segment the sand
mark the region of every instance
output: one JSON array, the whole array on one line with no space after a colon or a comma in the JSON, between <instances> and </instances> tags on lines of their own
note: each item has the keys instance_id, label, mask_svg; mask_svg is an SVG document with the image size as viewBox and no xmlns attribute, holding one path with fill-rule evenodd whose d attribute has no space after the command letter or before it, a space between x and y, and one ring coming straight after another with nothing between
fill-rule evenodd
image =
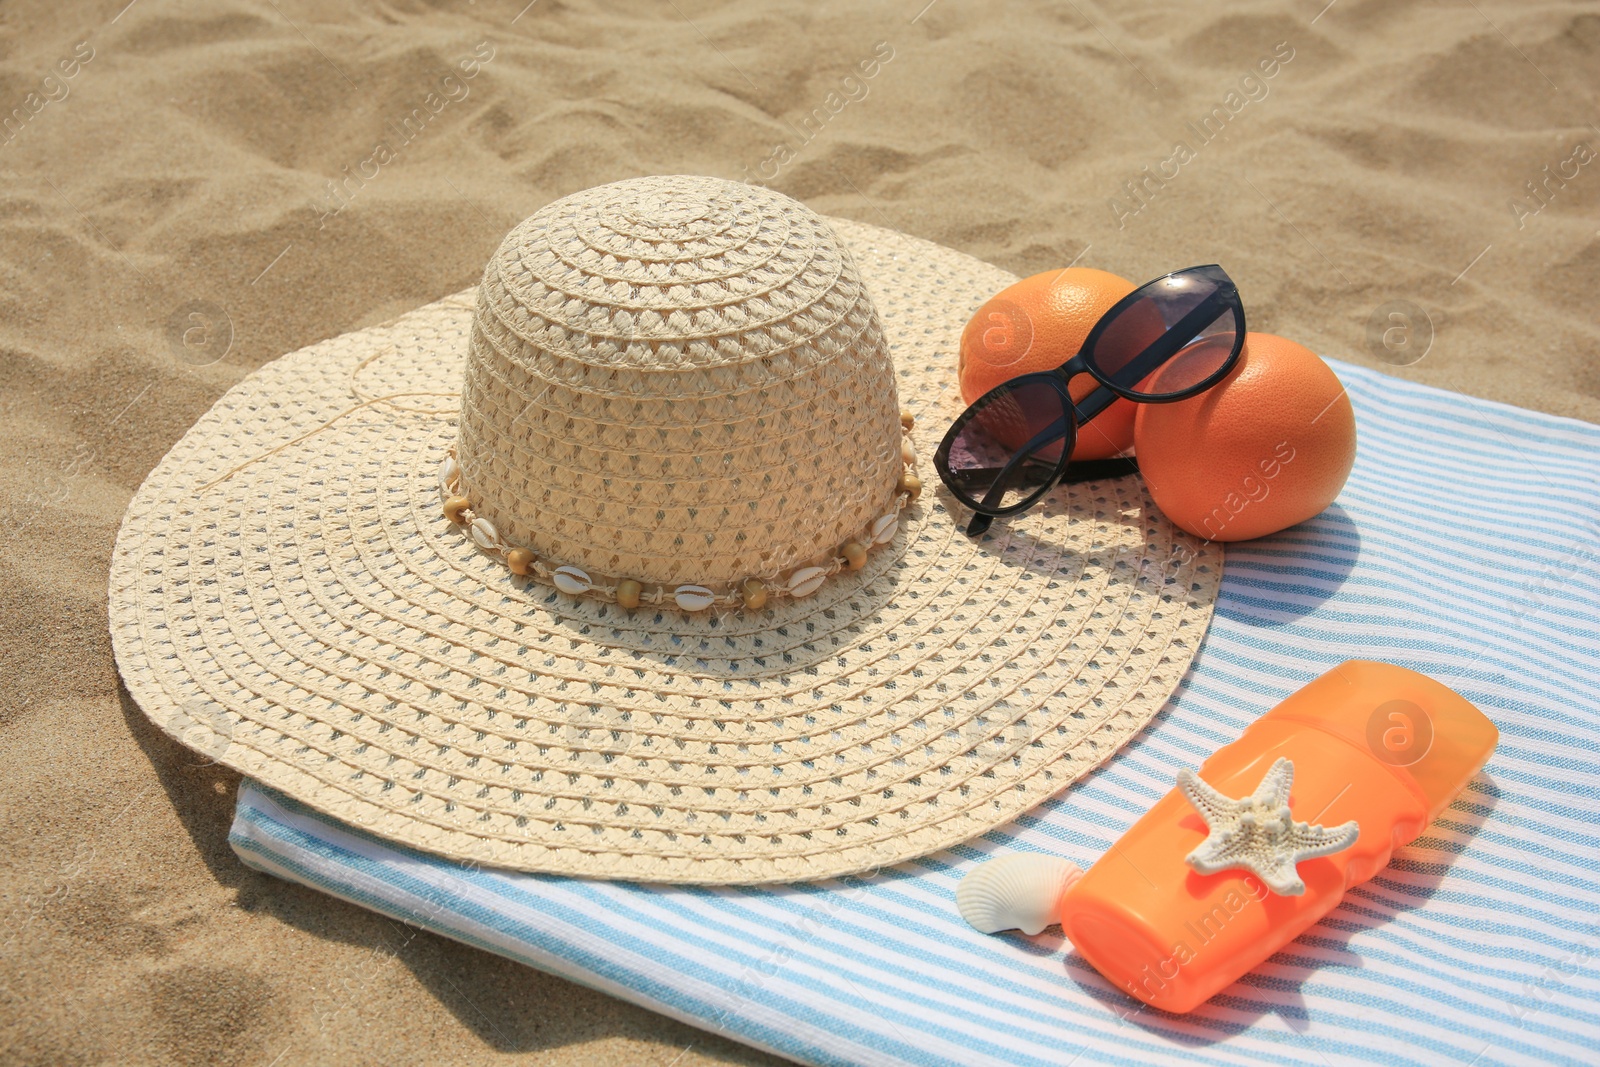
<instances>
[{"instance_id":1,"label":"sand","mask_svg":"<svg viewBox=\"0 0 1600 1067\"><path fill-rule=\"evenodd\" d=\"M653 1014L242 868L224 842L237 781L152 729L119 686L105 626L107 561L123 508L147 471L219 394L263 362L324 337L365 326L473 283L506 229L551 199L592 184L650 172L699 172L765 182L826 212L895 227L1027 274L1077 261L1142 280L1174 267L1219 260L1239 282L1253 327L1290 336L1323 353L1477 396L1600 422L1600 238L1600 18L1589 4L1365 0L1022 2L732 4L497 0L335 2L31 1L0 13L0 404L4 519L0 531L0 1060L33 1062L696 1064L776 1061Z\"/></svg>"}]
</instances>

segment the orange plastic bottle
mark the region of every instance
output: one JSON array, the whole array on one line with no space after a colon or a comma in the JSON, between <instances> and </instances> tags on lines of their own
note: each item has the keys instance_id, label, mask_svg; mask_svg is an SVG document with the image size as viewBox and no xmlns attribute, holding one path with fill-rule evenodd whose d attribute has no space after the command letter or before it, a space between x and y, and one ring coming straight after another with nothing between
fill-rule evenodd
<instances>
[{"instance_id":1,"label":"orange plastic bottle","mask_svg":"<svg viewBox=\"0 0 1600 1067\"><path fill-rule=\"evenodd\" d=\"M1300 861L1296 868L1306 887L1303 895L1278 896L1247 868L1199 875L1185 859L1208 835L1208 827L1179 789L1171 790L1060 898L1061 925L1070 942L1114 985L1152 1006L1186 1013L1235 981L1335 908L1347 889L1371 877L1388 863L1394 849L1415 839L1483 765L1495 747L1499 732L1483 714L1453 690L1417 672L1378 662L1349 661L1311 682L1273 708L1202 765L1199 778L1230 798L1250 796L1279 757L1293 760L1294 776L1289 802L1295 820L1331 827L1355 819L1360 831L1353 845L1333 854Z\"/></svg>"}]
</instances>

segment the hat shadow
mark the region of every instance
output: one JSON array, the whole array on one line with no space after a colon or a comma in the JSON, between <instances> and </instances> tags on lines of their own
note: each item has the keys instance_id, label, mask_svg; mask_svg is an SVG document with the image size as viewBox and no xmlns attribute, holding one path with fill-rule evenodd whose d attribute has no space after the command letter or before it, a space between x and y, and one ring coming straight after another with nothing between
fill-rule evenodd
<instances>
[{"instance_id":1,"label":"hat shadow","mask_svg":"<svg viewBox=\"0 0 1600 1067\"><path fill-rule=\"evenodd\" d=\"M227 840L241 777L240 773L182 745L162 731L141 710L118 673L117 696L130 733L147 758L178 819L202 861L219 884L237 889L245 879L240 876L246 871L236 859Z\"/></svg>"},{"instance_id":2,"label":"hat shadow","mask_svg":"<svg viewBox=\"0 0 1600 1067\"><path fill-rule=\"evenodd\" d=\"M632 1005L547 972L402 922L349 902L245 866L227 841L242 775L187 748L166 735L144 715L119 677L117 694L132 735L149 760L179 822L217 883L235 890L235 906L249 913L264 914L318 939L360 949L360 963L350 965L368 974L375 959L400 963L472 1034L498 1053L539 1052L612 1038L684 1048L692 1044L699 1052L723 1062L765 1067L788 1061ZM309 1061L319 1058L314 1039L298 1050ZM559 1004L559 1011L529 1008Z\"/></svg>"},{"instance_id":3,"label":"hat shadow","mask_svg":"<svg viewBox=\"0 0 1600 1067\"><path fill-rule=\"evenodd\" d=\"M1349 948L1349 942L1358 934L1381 926L1395 916L1427 905L1438 890L1448 870L1449 864L1425 864L1409 856L1406 847L1369 881L1387 892L1376 907L1372 890L1363 885L1352 888L1334 910L1264 962L1297 972L1291 977L1280 972L1267 978L1249 972L1188 1014L1176 1014L1147 1006L1115 988L1077 953L1069 950L1065 963L1066 974L1084 994L1145 1031L1185 1047L1205 1048L1244 1032L1265 1017L1275 1015L1295 1034L1305 1033L1313 1021L1301 987L1305 981L1323 969L1360 970L1365 965L1358 952ZM1458 854L1483 825L1497 803L1502 791L1483 771L1435 822L1447 825L1451 835L1445 847ZM1296 948L1304 943L1332 953L1321 960ZM1417 876L1402 882L1384 876L1394 869ZM1272 999L1258 995L1270 989Z\"/></svg>"},{"instance_id":4,"label":"hat shadow","mask_svg":"<svg viewBox=\"0 0 1600 1067\"><path fill-rule=\"evenodd\" d=\"M790 1062L720 1035L710 1033L536 968L415 927L407 926L373 915L395 932L392 940L403 940L396 956L455 1018L488 1046L501 1053L537 1052L612 1038L687 1048L724 1063L771 1067ZM664 1063L676 1055L669 1047L662 1055Z\"/></svg>"}]
</instances>

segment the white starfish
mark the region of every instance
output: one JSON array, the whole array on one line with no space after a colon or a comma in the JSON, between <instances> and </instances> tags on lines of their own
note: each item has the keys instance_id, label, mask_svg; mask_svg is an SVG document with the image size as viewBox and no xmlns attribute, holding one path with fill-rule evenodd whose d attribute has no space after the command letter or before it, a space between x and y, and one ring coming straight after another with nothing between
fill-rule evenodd
<instances>
[{"instance_id":1,"label":"white starfish","mask_svg":"<svg viewBox=\"0 0 1600 1067\"><path fill-rule=\"evenodd\" d=\"M1280 757L1270 768L1253 794L1238 800L1224 796L1188 769L1179 770L1176 784L1207 824L1210 834L1185 860L1196 872L1207 875L1230 869L1247 869L1255 873L1271 891L1279 895L1302 895L1306 887L1296 871L1297 862L1338 852L1354 844L1360 831L1356 820L1331 828L1294 821L1287 803L1294 774L1293 761Z\"/></svg>"}]
</instances>

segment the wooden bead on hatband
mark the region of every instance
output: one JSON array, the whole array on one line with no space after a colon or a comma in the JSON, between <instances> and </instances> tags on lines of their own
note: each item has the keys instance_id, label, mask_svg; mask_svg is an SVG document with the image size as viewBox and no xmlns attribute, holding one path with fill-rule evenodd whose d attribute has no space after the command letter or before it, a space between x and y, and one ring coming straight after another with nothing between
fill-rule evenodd
<instances>
[{"instance_id":1,"label":"wooden bead on hatband","mask_svg":"<svg viewBox=\"0 0 1600 1067\"><path fill-rule=\"evenodd\" d=\"M850 570L860 570L867 561L867 549L857 541L851 541L844 544L841 549L841 554L845 559Z\"/></svg>"}]
</instances>

